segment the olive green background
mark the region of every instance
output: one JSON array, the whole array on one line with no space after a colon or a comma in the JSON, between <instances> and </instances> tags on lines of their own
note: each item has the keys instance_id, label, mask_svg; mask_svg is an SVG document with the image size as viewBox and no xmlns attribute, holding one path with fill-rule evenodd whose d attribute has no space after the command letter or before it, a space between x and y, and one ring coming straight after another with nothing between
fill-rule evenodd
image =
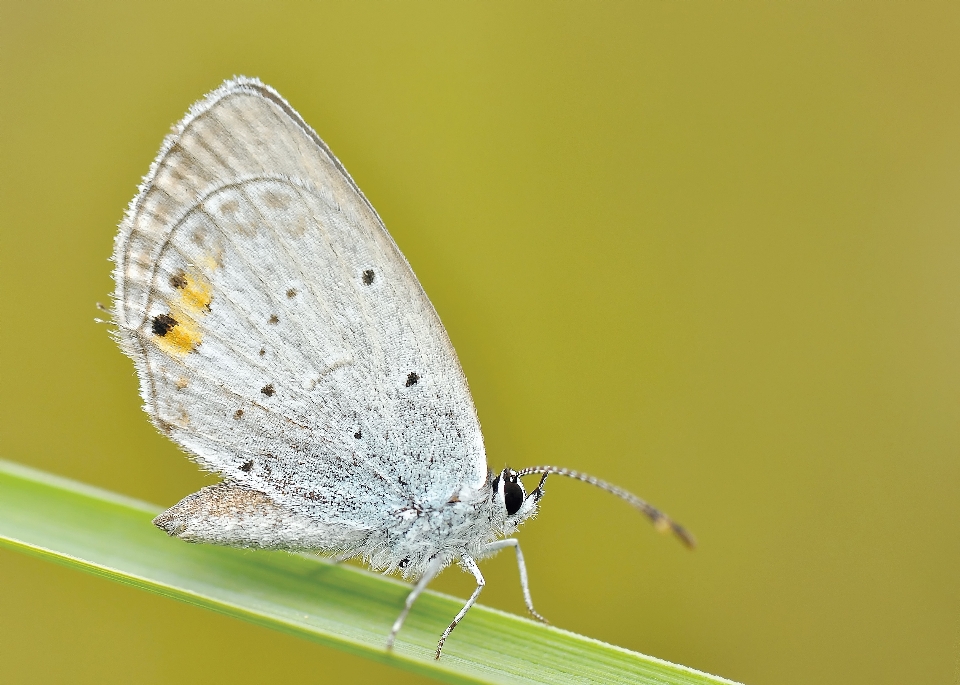
<instances>
[{"instance_id":1,"label":"olive green background","mask_svg":"<svg viewBox=\"0 0 960 685\"><path fill-rule=\"evenodd\" d=\"M459 352L483 422L491 467L554 463L588 471L633 489L692 528L702 544L693 554L655 532L623 503L580 484L553 478L539 518L521 531L537 607L558 626L752 684L956 682L960 586L960 10L955 3L477 3L264 2L50 3L4 1L0 6L0 234L1 456L167 506L210 481L150 426L139 408L132 366L93 319L111 289L108 261L116 225L168 129L196 99L234 73L259 76L283 94L335 151L379 211L431 297ZM4 550L0 554L0 681L7 683L96 683L415 682L408 674ZM523 613L515 566L507 554L484 563L486 604ZM466 597L472 581L451 569L434 586Z\"/></svg>"}]
</instances>

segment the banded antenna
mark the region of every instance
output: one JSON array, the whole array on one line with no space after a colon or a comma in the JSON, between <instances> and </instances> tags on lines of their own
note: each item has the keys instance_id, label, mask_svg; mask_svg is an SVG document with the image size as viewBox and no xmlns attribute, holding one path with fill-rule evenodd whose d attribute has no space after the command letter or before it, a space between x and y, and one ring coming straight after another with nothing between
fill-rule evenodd
<instances>
[{"instance_id":1,"label":"banded antenna","mask_svg":"<svg viewBox=\"0 0 960 685\"><path fill-rule=\"evenodd\" d=\"M696 540L692 534L664 513L637 496L621 488L602 480L581 472L554 466L533 466L518 471L517 476L537 474L543 474L540 482L535 490L531 492L531 496L536 495L538 500L543 494L543 485L547 477L552 474L573 478L597 487L626 501L649 518L657 530L661 532L672 531L688 548L692 549L696 547Z\"/></svg>"}]
</instances>

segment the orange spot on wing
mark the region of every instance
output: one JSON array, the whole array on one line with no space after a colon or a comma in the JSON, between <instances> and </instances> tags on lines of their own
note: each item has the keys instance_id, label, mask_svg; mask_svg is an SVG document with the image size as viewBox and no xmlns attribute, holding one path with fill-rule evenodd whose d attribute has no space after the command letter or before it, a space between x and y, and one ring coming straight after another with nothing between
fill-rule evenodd
<instances>
[{"instance_id":1,"label":"orange spot on wing","mask_svg":"<svg viewBox=\"0 0 960 685\"><path fill-rule=\"evenodd\" d=\"M158 348L171 356L182 357L195 349L201 344L203 337L201 319L210 312L213 298L212 285L199 274L180 271L172 276L170 282L174 289L172 296L168 301L169 313L165 317L176 324L167 328L168 322L164 320L162 330L157 330L156 324L153 325L153 339ZM216 263L212 256L209 260L216 268Z\"/></svg>"},{"instance_id":2,"label":"orange spot on wing","mask_svg":"<svg viewBox=\"0 0 960 685\"><path fill-rule=\"evenodd\" d=\"M182 317L177 324L163 336L153 336L155 343L161 350L172 356L184 356L193 350L202 340L201 332L195 323Z\"/></svg>"},{"instance_id":3,"label":"orange spot on wing","mask_svg":"<svg viewBox=\"0 0 960 685\"><path fill-rule=\"evenodd\" d=\"M178 308L191 316L202 315L209 311L212 300L212 287L208 282L193 274L186 274L184 278L186 282L186 286L178 290L179 296Z\"/></svg>"}]
</instances>

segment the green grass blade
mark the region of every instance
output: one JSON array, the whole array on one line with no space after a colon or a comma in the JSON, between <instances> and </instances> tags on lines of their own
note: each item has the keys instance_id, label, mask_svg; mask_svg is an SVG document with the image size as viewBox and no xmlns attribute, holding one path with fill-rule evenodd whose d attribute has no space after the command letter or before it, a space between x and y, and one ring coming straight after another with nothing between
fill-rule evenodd
<instances>
[{"instance_id":1,"label":"green grass blade","mask_svg":"<svg viewBox=\"0 0 960 685\"><path fill-rule=\"evenodd\" d=\"M729 681L478 605L448 641L440 662L432 658L438 636L462 605L462 600L431 592L423 594L411 613L391 655L384 651L384 641L410 587L406 584L354 568L296 554L242 550L186 543L166 536L150 523L158 507L0 460L0 544L141 588L310 639L349 652L451 683L569 683L576 682L684 684L729 683Z\"/></svg>"}]
</instances>

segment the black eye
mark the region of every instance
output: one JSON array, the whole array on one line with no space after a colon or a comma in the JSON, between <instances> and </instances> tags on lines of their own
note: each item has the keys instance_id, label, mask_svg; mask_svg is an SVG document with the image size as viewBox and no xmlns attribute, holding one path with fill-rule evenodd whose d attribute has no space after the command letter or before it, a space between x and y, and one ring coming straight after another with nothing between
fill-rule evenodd
<instances>
[{"instance_id":1,"label":"black eye","mask_svg":"<svg viewBox=\"0 0 960 685\"><path fill-rule=\"evenodd\" d=\"M521 486L515 482L506 481L504 484L504 497L506 510L509 515L514 515L520 508L524 499L524 492Z\"/></svg>"}]
</instances>

